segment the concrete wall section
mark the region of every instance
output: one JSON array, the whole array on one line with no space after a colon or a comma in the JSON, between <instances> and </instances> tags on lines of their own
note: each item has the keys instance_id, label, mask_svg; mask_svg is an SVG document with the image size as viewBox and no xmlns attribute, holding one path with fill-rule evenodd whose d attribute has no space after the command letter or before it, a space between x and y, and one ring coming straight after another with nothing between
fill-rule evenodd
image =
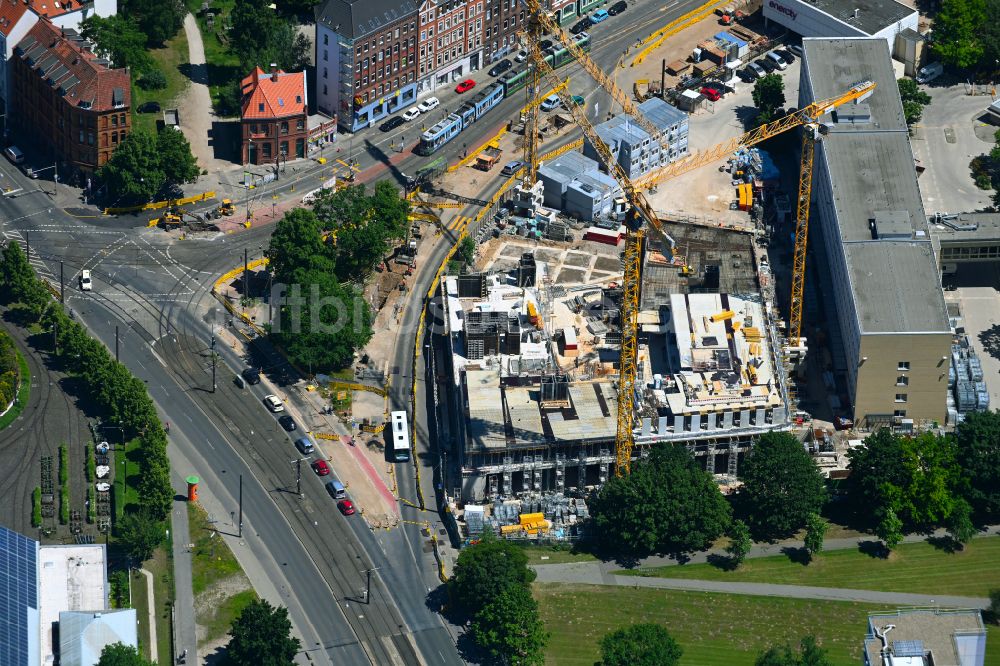
<instances>
[{"instance_id":1,"label":"concrete wall section","mask_svg":"<svg viewBox=\"0 0 1000 666\"><path fill-rule=\"evenodd\" d=\"M940 424L945 423L951 338L949 333L897 334L888 335L866 334L862 336L860 349L862 357L857 373L857 394L855 404L856 421L865 422L885 415L928 421L936 420Z\"/></svg>"}]
</instances>

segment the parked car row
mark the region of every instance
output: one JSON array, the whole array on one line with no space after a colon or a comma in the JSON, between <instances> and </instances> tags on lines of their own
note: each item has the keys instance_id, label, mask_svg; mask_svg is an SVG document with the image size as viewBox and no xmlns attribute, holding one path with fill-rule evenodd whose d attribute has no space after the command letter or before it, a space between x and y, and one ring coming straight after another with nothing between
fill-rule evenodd
<instances>
[{"instance_id":1,"label":"parked car row","mask_svg":"<svg viewBox=\"0 0 1000 666\"><path fill-rule=\"evenodd\" d=\"M737 76L745 82L750 83L770 73L784 70L796 60L796 56L801 56L802 51L800 46L794 45L785 48L775 48L737 72Z\"/></svg>"},{"instance_id":2,"label":"parked car row","mask_svg":"<svg viewBox=\"0 0 1000 666\"><path fill-rule=\"evenodd\" d=\"M440 101L435 97L430 97L417 105L409 108L404 113L399 116L390 117L379 125L380 132L389 132L401 126L407 122L413 121L423 113L428 113L439 105Z\"/></svg>"},{"instance_id":3,"label":"parked car row","mask_svg":"<svg viewBox=\"0 0 1000 666\"><path fill-rule=\"evenodd\" d=\"M610 17L620 14L626 10L628 6L626 0L620 0L606 10L602 9L597 10L591 15L585 16L574 24L570 29L570 32L575 35L587 30L591 26L600 23L606 20Z\"/></svg>"}]
</instances>

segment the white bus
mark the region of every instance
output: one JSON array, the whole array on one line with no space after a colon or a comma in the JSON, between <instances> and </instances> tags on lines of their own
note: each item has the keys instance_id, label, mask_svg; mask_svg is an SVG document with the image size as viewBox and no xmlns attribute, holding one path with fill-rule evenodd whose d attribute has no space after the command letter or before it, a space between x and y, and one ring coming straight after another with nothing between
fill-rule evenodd
<instances>
[{"instance_id":1,"label":"white bus","mask_svg":"<svg viewBox=\"0 0 1000 666\"><path fill-rule=\"evenodd\" d=\"M390 415L391 419L392 435L392 451L393 457L396 462L407 462L410 458L410 453L409 430L407 416L405 411L393 411Z\"/></svg>"}]
</instances>

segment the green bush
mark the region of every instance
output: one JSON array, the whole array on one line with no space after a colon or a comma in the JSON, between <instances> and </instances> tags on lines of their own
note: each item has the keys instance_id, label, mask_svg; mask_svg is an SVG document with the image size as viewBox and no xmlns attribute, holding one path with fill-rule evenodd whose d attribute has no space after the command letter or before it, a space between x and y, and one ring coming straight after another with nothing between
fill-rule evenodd
<instances>
[{"instance_id":1,"label":"green bush","mask_svg":"<svg viewBox=\"0 0 1000 666\"><path fill-rule=\"evenodd\" d=\"M88 486L87 493L87 523L93 524L96 519L96 511L95 490L92 484Z\"/></svg>"},{"instance_id":2,"label":"green bush","mask_svg":"<svg viewBox=\"0 0 1000 666\"><path fill-rule=\"evenodd\" d=\"M93 483L96 477L96 470L95 451L93 446L89 445L84 445L86 463L85 472L88 483Z\"/></svg>"},{"instance_id":3,"label":"green bush","mask_svg":"<svg viewBox=\"0 0 1000 666\"><path fill-rule=\"evenodd\" d=\"M166 88L168 83L165 75L160 69L153 69L144 73L137 83L139 87L145 90L160 90Z\"/></svg>"},{"instance_id":4,"label":"green bush","mask_svg":"<svg viewBox=\"0 0 1000 666\"><path fill-rule=\"evenodd\" d=\"M59 481L60 485L65 485L68 481L68 450L65 444L59 446Z\"/></svg>"},{"instance_id":5,"label":"green bush","mask_svg":"<svg viewBox=\"0 0 1000 666\"><path fill-rule=\"evenodd\" d=\"M109 573L110 594L110 598L113 608L124 608L128 607L129 595L129 579L126 570L117 570Z\"/></svg>"},{"instance_id":6,"label":"green bush","mask_svg":"<svg viewBox=\"0 0 1000 666\"><path fill-rule=\"evenodd\" d=\"M41 493L41 487L35 487L32 496L33 505L32 514L32 526L36 527L40 527L42 522Z\"/></svg>"},{"instance_id":7,"label":"green bush","mask_svg":"<svg viewBox=\"0 0 1000 666\"><path fill-rule=\"evenodd\" d=\"M60 494L60 523L65 525L69 523L70 513L70 495L68 486L64 485L61 489Z\"/></svg>"}]
</instances>

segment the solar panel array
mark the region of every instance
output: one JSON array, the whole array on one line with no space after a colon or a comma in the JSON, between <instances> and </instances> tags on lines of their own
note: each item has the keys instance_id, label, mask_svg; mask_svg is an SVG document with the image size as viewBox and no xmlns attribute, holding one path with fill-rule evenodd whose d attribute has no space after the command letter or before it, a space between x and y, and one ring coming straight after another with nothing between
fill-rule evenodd
<instances>
[{"instance_id":1,"label":"solar panel array","mask_svg":"<svg viewBox=\"0 0 1000 666\"><path fill-rule=\"evenodd\" d=\"M28 666L29 644L28 609L38 609L38 597L37 542L22 535L0 526L0 664L12 666Z\"/></svg>"},{"instance_id":2,"label":"solar panel array","mask_svg":"<svg viewBox=\"0 0 1000 666\"><path fill-rule=\"evenodd\" d=\"M922 657L926 654L922 640L898 640L892 642L892 651L894 656L899 657Z\"/></svg>"}]
</instances>

